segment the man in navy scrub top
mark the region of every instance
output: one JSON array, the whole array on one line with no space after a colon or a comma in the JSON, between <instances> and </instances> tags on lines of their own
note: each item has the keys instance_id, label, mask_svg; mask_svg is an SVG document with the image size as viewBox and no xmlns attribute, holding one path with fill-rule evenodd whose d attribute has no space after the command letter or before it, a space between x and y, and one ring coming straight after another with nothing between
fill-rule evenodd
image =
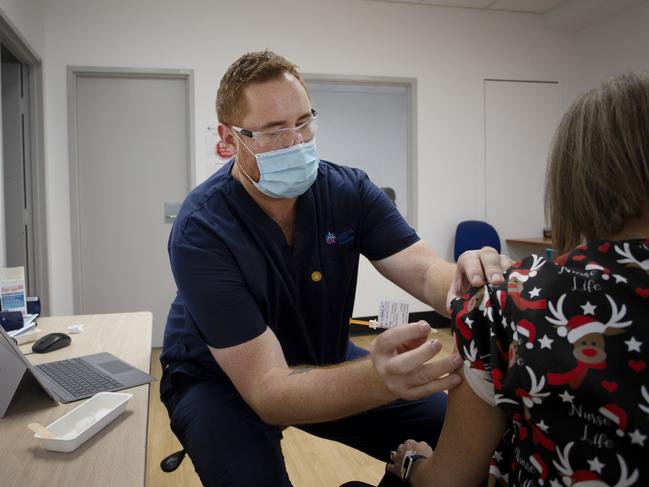
<instances>
[{"instance_id":1,"label":"man in navy scrub top","mask_svg":"<svg viewBox=\"0 0 649 487\"><path fill-rule=\"evenodd\" d=\"M283 427L290 424L310 433L349 445L387 462L391 447L412 435L435 446L447 405L443 390L457 386L461 378L452 373L462 362L457 355L431 362L424 368L411 369L407 353L400 367L382 374L395 376L394 388L384 384L366 352L349 342L349 320L352 315L360 254L368 258L381 274L417 298L442 311L456 266L441 259L410 227L384 193L362 171L320 160L316 150L317 115L297 67L271 51L246 54L231 65L220 83L217 98L218 132L235 158L191 192L183 204L172 229L168 250L178 292L169 312L161 358L164 370L160 395L169 412L172 429L189 454L204 486L290 486L280 445ZM482 284L483 274L502 280L499 257L492 248L465 255L459 264L472 283ZM430 327L422 323L412 325L413 345L425 340ZM435 340L421 352L432 357L442 348ZM394 355L405 351L395 344ZM421 364L421 355L411 360Z\"/></svg>"}]
</instances>

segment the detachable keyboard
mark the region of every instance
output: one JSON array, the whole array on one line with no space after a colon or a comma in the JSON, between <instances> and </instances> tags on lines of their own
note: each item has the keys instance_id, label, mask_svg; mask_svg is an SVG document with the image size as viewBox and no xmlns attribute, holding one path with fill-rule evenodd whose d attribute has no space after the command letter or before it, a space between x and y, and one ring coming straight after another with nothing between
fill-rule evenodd
<instances>
[{"instance_id":1,"label":"detachable keyboard","mask_svg":"<svg viewBox=\"0 0 649 487\"><path fill-rule=\"evenodd\" d=\"M124 387L122 383L101 372L96 368L79 358L73 358L39 365L35 366L41 371L70 394L80 398L87 397L103 391L108 391Z\"/></svg>"}]
</instances>

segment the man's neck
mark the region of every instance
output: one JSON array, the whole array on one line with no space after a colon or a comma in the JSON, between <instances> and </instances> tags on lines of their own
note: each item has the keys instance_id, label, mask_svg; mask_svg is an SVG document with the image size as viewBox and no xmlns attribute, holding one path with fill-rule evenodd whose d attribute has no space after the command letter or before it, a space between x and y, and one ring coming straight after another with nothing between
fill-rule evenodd
<instances>
[{"instance_id":1,"label":"man's neck","mask_svg":"<svg viewBox=\"0 0 649 487\"><path fill-rule=\"evenodd\" d=\"M260 192L242 172L238 164L235 163L232 170L232 176L239 181L247 192L255 202L270 218L276 222L281 229L289 245L293 243L293 229L295 218L295 213L297 198L272 198Z\"/></svg>"}]
</instances>

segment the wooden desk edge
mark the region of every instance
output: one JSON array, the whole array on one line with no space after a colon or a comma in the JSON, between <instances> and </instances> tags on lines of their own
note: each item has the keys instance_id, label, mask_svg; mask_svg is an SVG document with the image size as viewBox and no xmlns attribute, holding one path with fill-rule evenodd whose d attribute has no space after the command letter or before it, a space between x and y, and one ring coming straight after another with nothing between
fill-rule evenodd
<instances>
[{"instance_id":1,"label":"wooden desk edge","mask_svg":"<svg viewBox=\"0 0 649 487\"><path fill-rule=\"evenodd\" d=\"M509 238L505 240L507 243L520 244L534 245L538 245L551 248L553 245L552 239L540 238Z\"/></svg>"}]
</instances>

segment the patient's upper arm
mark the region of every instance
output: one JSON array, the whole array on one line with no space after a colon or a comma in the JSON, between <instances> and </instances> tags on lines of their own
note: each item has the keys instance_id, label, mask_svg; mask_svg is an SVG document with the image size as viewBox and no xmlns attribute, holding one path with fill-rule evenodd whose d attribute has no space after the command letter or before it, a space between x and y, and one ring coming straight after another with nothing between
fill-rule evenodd
<instances>
[{"instance_id":1,"label":"patient's upper arm","mask_svg":"<svg viewBox=\"0 0 649 487\"><path fill-rule=\"evenodd\" d=\"M477 396L465 380L462 384L449 392L449 401L442 431L434 455L422 466L420 479L424 477L427 479L420 485L426 485L432 478L435 486L467 486L478 485L486 479L489 471L489 461L502 436L507 423L507 418L499 408L491 406Z\"/></svg>"}]
</instances>

